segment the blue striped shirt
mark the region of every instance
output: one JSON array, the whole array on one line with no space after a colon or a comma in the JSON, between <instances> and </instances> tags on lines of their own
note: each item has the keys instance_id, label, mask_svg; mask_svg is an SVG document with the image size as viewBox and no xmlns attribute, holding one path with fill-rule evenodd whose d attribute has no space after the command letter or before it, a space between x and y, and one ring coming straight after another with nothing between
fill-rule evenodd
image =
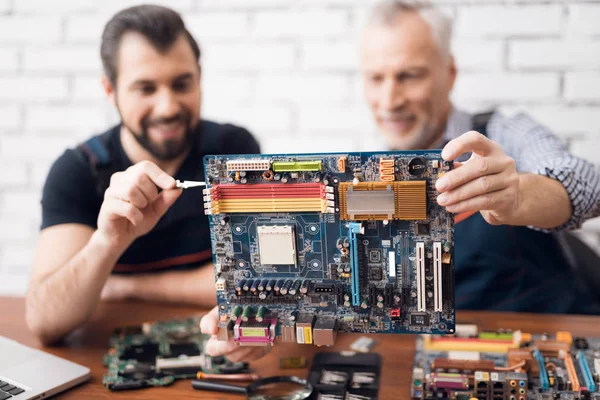
<instances>
[{"instance_id":1,"label":"blue striped shirt","mask_svg":"<svg viewBox=\"0 0 600 400\"><path fill-rule=\"evenodd\" d=\"M530 116L521 113L508 117L503 115L499 112L494 112L487 126L487 137L498 143L506 154L515 160L518 171L538 174L557 180L565 187L572 205L572 216L566 223L550 230L531 227L545 232L580 228L583 222L588 219L600 216L600 167L588 161L570 154L562 142L547 128L533 120ZM473 114L453 108L449 117L444 137L444 142L451 140L472 129L472 122Z\"/></svg>"}]
</instances>

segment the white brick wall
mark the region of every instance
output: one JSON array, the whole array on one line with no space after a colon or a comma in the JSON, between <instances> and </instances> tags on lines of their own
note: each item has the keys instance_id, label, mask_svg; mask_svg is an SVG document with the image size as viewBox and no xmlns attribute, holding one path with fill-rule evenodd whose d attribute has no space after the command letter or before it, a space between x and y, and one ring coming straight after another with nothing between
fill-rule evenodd
<instances>
[{"instance_id":1,"label":"white brick wall","mask_svg":"<svg viewBox=\"0 0 600 400\"><path fill-rule=\"evenodd\" d=\"M376 149L380 142L364 101L358 68L357 37L371 2L350 0L158 0L180 11L194 36L199 40L203 55L203 113L207 118L241 124L257 136L264 152L308 152L318 148L330 151ZM40 194L49 166L64 149L109 126L119 117L104 98L100 80L99 40L105 23L117 9L144 2L140 0L108 0L91 2L76 0L0 0L0 293L22 294L26 287L40 220ZM452 98L456 104L472 111L498 104L509 113L524 110L556 132L580 156L600 163L600 3L587 0L434 0L456 21L453 49L460 72ZM600 218L586 224L586 240L600 248Z\"/></svg>"}]
</instances>

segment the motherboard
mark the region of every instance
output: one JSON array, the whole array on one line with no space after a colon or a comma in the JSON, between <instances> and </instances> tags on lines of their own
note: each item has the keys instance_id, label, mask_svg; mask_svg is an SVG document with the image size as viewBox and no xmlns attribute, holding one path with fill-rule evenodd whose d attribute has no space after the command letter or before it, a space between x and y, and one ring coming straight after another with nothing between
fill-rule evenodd
<instances>
[{"instance_id":1,"label":"motherboard","mask_svg":"<svg viewBox=\"0 0 600 400\"><path fill-rule=\"evenodd\" d=\"M219 340L233 339L237 344L252 346L272 345L277 336L284 342L328 346L334 343L336 332L393 333L453 333L455 324L454 301L453 216L436 203L435 181L452 168L453 164L442 159L440 150L427 151L284 155L211 155L204 158L207 187L204 191L204 207L210 221L216 289L220 317Z\"/></svg>"},{"instance_id":2,"label":"motherboard","mask_svg":"<svg viewBox=\"0 0 600 400\"><path fill-rule=\"evenodd\" d=\"M411 400L437 399L470 400L600 400L600 339L574 337L569 331L562 331L552 334L534 335L518 331L479 331L476 325L456 325L456 335L420 335L417 339L416 352L411 384Z\"/></svg>"},{"instance_id":3,"label":"motherboard","mask_svg":"<svg viewBox=\"0 0 600 400\"><path fill-rule=\"evenodd\" d=\"M229 374L247 371L248 367L246 363L229 361L226 357L212 357L205 354L203 350L204 344L211 337L200 332L199 324L201 317L192 316L187 318L175 319L167 321L154 321L145 323L141 325L124 327L115 329L109 341L109 350L104 357L104 366L108 369L103 378L103 384L109 389L115 391L137 389L155 386L168 386L178 379L189 379L196 378L199 371L210 374Z\"/></svg>"}]
</instances>

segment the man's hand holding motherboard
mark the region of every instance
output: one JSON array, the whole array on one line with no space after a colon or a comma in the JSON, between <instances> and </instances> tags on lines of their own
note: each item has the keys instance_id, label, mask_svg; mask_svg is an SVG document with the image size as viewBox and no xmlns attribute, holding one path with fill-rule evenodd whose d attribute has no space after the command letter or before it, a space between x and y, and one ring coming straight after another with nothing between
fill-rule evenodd
<instances>
[{"instance_id":1,"label":"man's hand holding motherboard","mask_svg":"<svg viewBox=\"0 0 600 400\"><path fill-rule=\"evenodd\" d=\"M445 146L442 152L442 157L449 162L456 159L465 153L472 152L471 157L464 163L455 163L459 168L450 171L437 181L436 187L440 194L437 199L439 204L446 207L448 211L455 213L474 211L480 211L484 219L492 225L507 224L513 223L520 203L519 178L514 160L505 154L500 145L475 131L470 131L451 141Z\"/></svg>"},{"instance_id":2,"label":"man's hand holding motherboard","mask_svg":"<svg viewBox=\"0 0 600 400\"><path fill-rule=\"evenodd\" d=\"M271 346L249 347L241 347L233 341L233 338L227 341L219 341L216 336L218 328L218 321L219 317L218 308L215 306L212 310L201 319L200 325L202 333L212 335L212 337L206 344L205 350L209 355L214 357L224 355L232 362L245 361L250 361L258 359L270 352Z\"/></svg>"}]
</instances>

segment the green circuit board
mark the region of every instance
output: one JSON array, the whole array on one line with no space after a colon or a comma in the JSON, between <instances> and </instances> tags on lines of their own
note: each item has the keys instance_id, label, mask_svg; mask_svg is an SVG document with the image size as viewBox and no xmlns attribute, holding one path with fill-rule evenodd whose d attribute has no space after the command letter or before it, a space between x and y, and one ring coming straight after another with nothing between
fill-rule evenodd
<instances>
[{"instance_id":1,"label":"green circuit board","mask_svg":"<svg viewBox=\"0 0 600 400\"><path fill-rule=\"evenodd\" d=\"M578 337L567 331L539 334L531 334L517 330L487 331L481 330L475 325L457 325L455 335L418 335L410 392L411 400L434 400L438 399L463 400L600 400L600 338Z\"/></svg>"},{"instance_id":2,"label":"green circuit board","mask_svg":"<svg viewBox=\"0 0 600 400\"><path fill-rule=\"evenodd\" d=\"M212 357L203 353L203 346L210 336L201 333L199 326L200 316L162 321L147 322L138 326L131 326L119 328L114 331L109 341L109 350L104 357L103 364L108 369L103 378L103 384L112 391L138 389L155 386L168 386L178 379L194 379L199 371L214 374L223 374L243 372L247 371L248 365L244 363L235 363L228 360L224 357Z\"/></svg>"}]
</instances>

